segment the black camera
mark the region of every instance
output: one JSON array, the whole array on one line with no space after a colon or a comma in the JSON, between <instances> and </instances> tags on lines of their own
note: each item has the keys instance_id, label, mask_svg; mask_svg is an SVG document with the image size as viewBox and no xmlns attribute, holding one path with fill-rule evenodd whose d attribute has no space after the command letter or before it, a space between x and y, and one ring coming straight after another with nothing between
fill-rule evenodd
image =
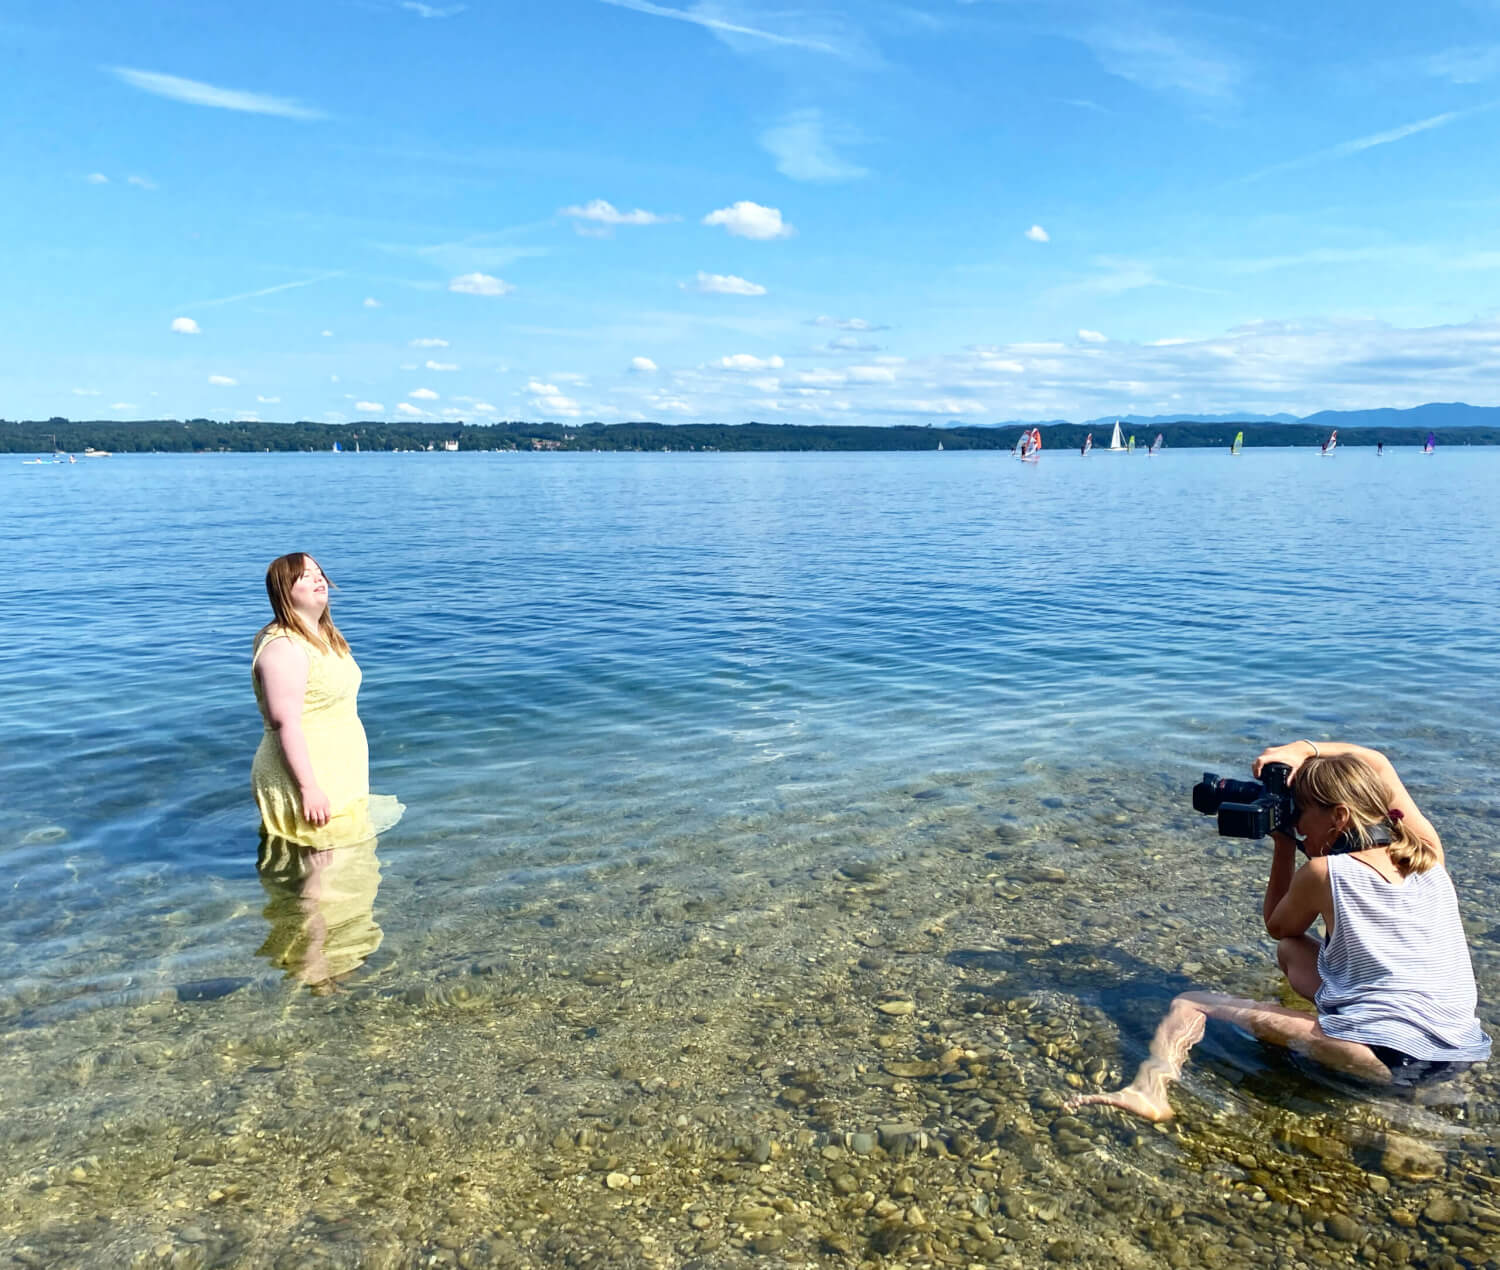
<instances>
[{"instance_id":1,"label":"black camera","mask_svg":"<svg viewBox=\"0 0 1500 1270\"><path fill-rule=\"evenodd\" d=\"M1267 763L1261 771L1261 782L1227 779L1208 772L1192 790L1192 805L1202 815L1217 814L1218 833L1222 836L1256 839L1278 830L1291 836L1300 814L1290 784L1292 769L1287 764Z\"/></svg>"}]
</instances>

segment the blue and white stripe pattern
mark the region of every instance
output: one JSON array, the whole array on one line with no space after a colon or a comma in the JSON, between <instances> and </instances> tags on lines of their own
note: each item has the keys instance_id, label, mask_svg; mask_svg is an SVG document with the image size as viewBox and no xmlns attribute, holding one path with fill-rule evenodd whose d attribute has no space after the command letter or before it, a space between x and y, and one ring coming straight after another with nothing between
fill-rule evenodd
<instances>
[{"instance_id":1,"label":"blue and white stripe pattern","mask_svg":"<svg viewBox=\"0 0 1500 1270\"><path fill-rule=\"evenodd\" d=\"M1321 1028L1331 1037L1392 1048L1419 1060L1473 1062L1488 1059L1492 1045L1475 1015L1477 996L1471 961L1450 876L1441 865L1393 884L1350 855L1328 857L1328 872L1333 895L1334 931L1318 955L1318 968L1322 982L1316 998Z\"/></svg>"}]
</instances>

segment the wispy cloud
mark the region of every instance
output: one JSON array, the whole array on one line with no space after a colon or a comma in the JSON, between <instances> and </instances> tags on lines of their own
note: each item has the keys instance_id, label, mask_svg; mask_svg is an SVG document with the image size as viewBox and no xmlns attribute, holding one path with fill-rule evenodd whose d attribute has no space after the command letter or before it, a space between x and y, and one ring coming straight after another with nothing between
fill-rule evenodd
<instances>
[{"instance_id":1,"label":"wispy cloud","mask_svg":"<svg viewBox=\"0 0 1500 1270\"><path fill-rule=\"evenodd\" d=\"M848 44L806 32L779 32L752 25L748 22L723 16L708 4L699 4L690 9L680 9L653 3L649 0L600 0L608 5L658 17L694 24L707 29L720 36L741 37L783 48L800 49L852 60L861 54Z\"/></svg>"},{"instance_id":2,"label":"wispy cloud","mask_svg":"<svg viewBox=\"0 0 1500 1270\"><path fill-rule=\"evenodd\" d=\"M644 226L675 222L681 218L675 215L654 213L638 208L632 211L622 211L606 200L596 198L585 204L560 208L558 214L573 221L576 232L583 236L608 238L613 236L614 228L621 226Z\"/></svg>"},{"instance_id":3,"label":"wispy cloud","mask_svg":"<svg viewBox=\"0 0 1500 1270\"><path fill-rule=\"evenodd\" d=\"M313 277L275 285L248 292L213 299L197 301L179 305L180 308L200 308L228 304L307 286L341 276L341 272L335 271L312 276Z\"/></svg>"},{"instance_id":4,"label":"wispy cloud","mask_svg":"<svg viewBox=\"0 0 1500 1270\"><path fill-rule=\"evenodd\" d=\"M847 318L837 318L827 315L822 315L810 320L809 324L821 327L847 331L868 332L875 332L891 329L885 325L872 323L865 319L855 317Z\"/></svg>"},{"instance_id":5,"label":"wispy cloud","mask_svg":"<svg viewBox=\"0 0 1500 1270\"><path fill-rule=\"evenodd\" d=\"M433 337L425 337L421 338L416 338L410 341L411 347L428 348L444 348L449 347L449 341L445 339Z\"/></svg>"},{"instance_id":6,"label":"wispy cloud","mask_svg":"<svg viewBox=\"0 0 1500 1270\"><path fill-rule=\"evenodd\" d=\"M126 179L128 184L135 187L147 190L155 190L158 188L157 184L148 178L140 175L129 175Z\"/></svg>"},{"instance_id":7,"label":"wispy cloud","mask_svg":"<svg viewBox=\"0 0 1500 1270\"><path fill-rule=\"evenodd\" d=\"M220 386L238 386L238 380L232 377L219 374L213 374L208 377L208 381L211 385Z\"/></svg>"},{"instance_id":8,"label":"wispy cloud","mask_svg":"<svg viewBox=\"0 0 1500 1270\"><path fill-rule=\"evenodd\" d=\"M437 7L415 0L401 0L400 7L404 10L415 13L423 19L441 19L455 16L465 11L467 6L461 4L445 7Z\"/></svg>"},{"instance_id":9,"label":"wispy cloud","mask_svg":"<svg viewBox=\"0 0 1500 1270\"><path fill-rule=\"evenodd\" d=\"M1236 184L1250 183L1270 175L1314 165L1333 159L1348 157L1376 147L1393 143L1418 134L1442 127L1456 121L1493 108L1499 103L1491 103L1465 110L1449 111L1383 131L1352 139L1312 153L1264 167L1231 183Z\"/></svg>"},{"instance_id":10,"label":"wispy cloud","mask_svg":"<svg viewBox=\"0 0 1500 1270\"><path fill-rule=\"evenodd\" d=\"M448 285L448 291L464 294L491 297L503 296L514 290L513 286L498 278L479 272L474 272L453 278Z\"/></svg>"},{"instance_id":11,"label":"wispy cloud","mask_svg":"<svg viewBox=\"0 0 1500 1270\"><path fill-rule=\"evenodd\" d=\"M720 275L699 271L693 284L682 284L684 288L691 287L701 293L746 296L762 296L768 293L765 287L735 275Z\"/></svg>"},{"instance_id":12,"label":"wispy cloud","mask_svg":"<svg viewBox=\"0 0 1500 1270\"><path fill-rule=\"evenodd\" d=\"M89 184L105 184L109 183L109 177L103 173L93 172L88 175L85 179Z\"/></svg>"},{"instance_id":13,"label":"wispy cloud","mask_svg":"<svg viewBox=\"0 0 1500 1270\"><path fill-rule=\"evenodd\" d=\"M1244 77L1243 68L1233 56L1201 40L1162 29L1143 18L1120 15L1070 33L1089 48L1104 70L1150 91L1173 90L1207 102L1224 102L1233 97Z\"/></svg>"},{"instance_id":14,"label":"wispy cloud","mask_svg":"<svg viewBox=\"0 0 1500 1270\"><path fill-rule=\"evenodd\" d=\"M818 109L806 109L792 112L761 134L760 144L776 161L777 170L794 180L831 183L861 179L868 175L868 170L841 157L834 149L836 143L858 140L853 134L830 128Z\"/></svg>"},{"instance_id":15,"label":"wispy cloud","mask_svg":"<svg viewBox=\"0 0 1500 1270\"><path fill-rule=\"evenodd\" d=\"M322 111L290 99L254 92L223 88L203 82L172 75L123 67L106 68L124 82L144 92L193 105L305 120L314 120L327 117Z\"/></svg>"},{"instance_id":16,"label":"wispy cloud","mask_svg":"<svg viewBox=\"0 0 1500 1270\"><path fill-rule=\"evenodd\" d=\"M1500 76L1500 43L1483 46L1457 47L1424 59L1424 67L1430 75L1458 84L1471 84L1480 83Z\"/></svg>"}]
</instances>

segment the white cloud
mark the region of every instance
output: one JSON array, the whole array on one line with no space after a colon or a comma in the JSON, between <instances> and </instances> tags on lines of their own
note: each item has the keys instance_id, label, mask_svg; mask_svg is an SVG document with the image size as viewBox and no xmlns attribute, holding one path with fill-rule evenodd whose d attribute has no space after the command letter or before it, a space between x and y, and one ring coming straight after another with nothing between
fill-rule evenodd
<instances>
[{"instance_id":1,"label":"white cloud","mask_svg":"<svg viewBox=\"0 0 1500 1270\"><path fill-rule=\"evenodd\" d=\"M341 382L339 374L330 374L330 382L336 384Z\"/></svg>"},{"instance_id":2,"label":"white cloud","mask_svg":"<svg viewBox=\"0 0 1500 1270\"><path fill-rule=\"evenodd\" d=\"M174 318L170 325L170 330L175 333L187 335L194 335L201 334L201 329L196 320L184 316Z\"/></svg>"},{"instance_id":3,"label":"white cloud","mask_svg":"<svg viewBox=\"0 0 1500 1270\"><path fill-rule=\"evenodd\" d=\"M424 387L412 391L407 395L414 400L435 400L439 399L439 395L434 391Z\"/></svg>"},{"instance_id":4,"label":"white cloud","mask_svg":"<svg viewBox=\"0 0 1500 1270\"><path fill-rule=\"evenodd\" d=\"M833 142L827 134L821 113L816 108L792 112L761 135L759 144L775 158L778 171L793 179L811 182L837 182L855 180L868 175L867 170L840 157L833 148ZM840 136L838 140L853 140L852 136Z\"/></svg>"},{"instance_id":5,"label":"white cloud","mask_svg":"<svg viewBox=\"0 0 1500 1270\"><path fill-rule=\"evenodd\" d=\"M302 105L294 100L257 93L222 88L202 82L170 75L121 67L108 68L125 83L148 93L189 104L298 119L311 120L325 117L322 111Z\"/></svg>"},{"instance_id":6,"label":"white cloud","mask_svg":"<svg viewBox=\"0 0 1500 1270\"><path fill-rule=\"evenodd\" d=\"M96 397L101 395L100 390L81 388L73 388L71 391L73 395L83 397Z\"/></svg>"},{"instance_id":7,"label":"white cloud","mask_svg":"<svg viewBox=\"0 0 1500 1270\"><path fill-rule=\"evenodd\" d=\"M757 371L782 368L785 363L780 356L774 355L764 358L745 353L741 353L722 357L716 365L725 369L737 371Z\"/></svg>"},{"instance_id":8,"label":"white cloud","mask_svg":"<svg viewBox=\"0 0 1500 1270\"><path fill-rule=\"evenodd\" d=\"M1037 224L1033 224L1025 233L1025 237L1034 242L1041 243L1046 243L1050 241L1050 236L1044 228Z\"/></svg>"},{"instance_id":9,"label":"white cloud","mask_svg":"<svg viewBox=\"0 0 1500 1270\"><path fill-rule=\"evenodd\" d=\"M679 217L654 213L639 209L627 212L620 210L604 199L594 199L586 204L560 208L559 215L611 229L617 226L646 226L676 221Z\"/></svg>"},{"instance_id":10,"label":"white cloud","mask_svg":"<svg viewBox=\"0 0 1500 1270\"><path fill-rule=\"evenodd\" d=\"M1500 43L1481 46L1459 46L1427 58L1424 63L1429 73L1457 84L1475 84L1500 76Z\"/></svg>"},{"instance_id":11,"label":"white cloud","mask_svg":"<svg viewBox=\"0 0 1500 1270\"><path fill-rule=\"evenodd\" d=\"M116 402L111 404L111 410L129 410L137 408L135 403L121 402Z\"/></svg>"},{"instance_id":12,"label":"white cloud","mask_svg":"<svg viewBox=\"0 0 1500 1270\"><path fill-rule=\"evenodd\" d=\"M788 237L795 233L793 227L783 222L780 210L743 200L711 212L704 217L702 223L708 226L723 226L730 234L755 240L769 240Z\"/></svg>"},{"instance_id":13,"label":"white cloud","mask_svg":"<svg viewBox=\"0 0 1500 1270\"><path fill-rule=\"evenodd\" d=\"M238 422L253 423L260 423L262 421L258 413L253 411L237 411L234 416L234 421Z\"/></svg>"},{"instance_id":14,"label":"white cloud","mask_svg":"<svg viewBox=\"0 0 1500 1270\"><path fill-rule=\"evenodd\" d=\"M444 363L429 359L425 363L425 368L432 371L443 372L447 372L456 371L460 369L459 365L454 363Z\"/></svg>"},{"instance_id":15,"label":"white cloud","mask_svg":"<svg viewBox=\"0 0 1500 1270\"><path fill-rule=\"evenodd\" d=\"M472 407L475 413L493 414L497 413L497 407L490 403L483 401L476 401L472 403Z\"/></svg>"},{"instance_id":16,"label":"white cloud","mask_svg":"<svg viewBox=\"0 0 1500 1270\"><path fill-rule=\"evenodd\" d=\"M404 416L413 417L427 417L426 412L415 406L407 402L399 402L396 407L396 411Z\"/></svg>"},{"instance_id":17,"label":"white cloud","mask_svg":"<svg viewBox=\"0 0 1500 1270\"><path fill-rule=\"evenodd\" d=\"M373 413L384 413L384 407L382 403L369 401L357 401L354 406L358 411Z\"/></svg>"},{"instance_id":18,"label":"white cloud","mask_svg":"<svg viewBox=\"0 0 1500 1270\"><path fill-rule=\"evenodd\" d=\"M503 296L514 290L513 286L498 278L479 272L472 272L452 278L448 286L450 292L490 297Z\"/></svg>"},{"instance_id":19,"label":"white cloud","mask_svg":"<svg viewBox=\"0 0 1500 1270\"><path fill-rule=\"evenodd\" d=\"M467 412L461 408L457 407L450 407L442 409L441 413L444 418L453 419L462 419Z\"/></svg>"},{"instance_id":20,"label":"white cloud","mask_svg":"<svg viewBox=\"0 0 1500 1270\"><path fill-rule=\"evenodd\" d=\"M465 11L466 6L461 4L445 7L437 7L424 3L419 0L400 0L400 8L415 13L423 19L442 19L454 16Z\"/></svg>"},{"instance_id":21,"label":"white cloud","mask_svg":"<svg viewBox=\"0 0 1500 1270\"><path fill-rule=\"evenodd\" d=\"M104 173L95 172L90 174L85 178L88 183L95 184L105 184L109 183L109 178Z\"/></svg>"},{"instance_id":22,"label":"white cloud","mask_svg":"<svg viewBox=\"0 0 1500 1270\"><path fill-rule=\"evenodd\" d=\"M526 391L534 395L543 396L558 395L559 389L554 385L533 379L528 381Z\"/></svg>"},{"instance_id":23,"label":"white cloud","mask_svg":"<svg viewBox=\"0 0 1500 1270\"><path fill-rule=\"evenodd\" d=\"M257 395L256 399L258 403L265 404L279 404L281 400L279 396L265 396Z\"/></svg>"},{"instance_id":24,"label":"white cloud","mask_svg":"<svg viewBox=\"0 0 1500 1270\"><path fill-rule=\"evenodd\" d=\"M846 375L842 372L824 368L818 368L805 372L799 373L796 377L796 382L806 388L824 389L843 386L847 381Z\"/></svg>"},{"instance_id":25,"label":"white cloud","mask_svg":"<svg viewBox=\"0 0 1500 1270\"><path fill-rule=\"evenodd\" d=\"M382 307L380 301L372 297L366 297L363 301L363 307L371 309Z\"/></svg>"},{"instance_id":26,"label":"white cloud","mask_svg":"<svg viewBox=\"0 0 1500 1270\"><path fill-rule=\"evenodd\" d=\"M149 190L156 190L158 187L156 183L145 177L140 175L131 175L127 177L127 183L138 188Z\"/></svg>"},{"instance_id":27,"label":"white cloud","mask_svg":"<svg viewBox=\"0 0 1500 1270\"><path fill-rule=\"evenodd\" d=\"M1448 124L1492 107L1484 106L1462 110L1445 112L1387 130L1353 139L1313 153L1270 165L1237 180L1235 184L1252 182L1265 176L1316 165L1329 159L1348 157L1366 150L1398 141Z\"/></svg>"},{"instance_id":28,"label":"white cloud","mask_svg":"<svg viewBox=\"0 0 1500 1270\"><path fill-rule=\"evenodd\" d=\"M1151 91L1174 90L1215 102L1232 99L1244 74L1242 68L1229 54L1196 39L1160 28L1122 8L1119 13L1090 27L1067 30L1066 35L1086 43L1104 70Z\"/></svg>"},{"instance_id":29,"label":"white cloud","mask_svg":"<svg viewBox=\"0 0 1500 1270\"><path fill-rule=\"evenodd\" d=\"M657 364L650 357L638 356L632 358L629 367L631 371L646 373L654 372L658 370Z\"/></svg>"},{"instance_id":30,"label":"white cloud","mask_svg":"<svg viewBox=\"0 0 1500 1270\"><path fill-rule=\"evenodd\" d=\"M753 26L722 6L695 5L692 9L675 8L655 3L651 0L602 0L606 4L650 15L699 25L711 31L733 49L743 49L763 44L773 47L792 48L821 53L852 61L870 61L871 57L862 40L851 38L847 31L829 31L827 24L806 23L805 14L779 14L781 21L803 19L804 30L774 31L764 26Z\"/></svg>"},{"instance_id":31,"label":"white cloud","mask_svg":"<svg viewBox=\"0 0 1500 1270\"><path fill-rule=\"evenodd\" d=\"M1088 343L1100 344L1108 342L1108 337L1102 333L1098 331L1085 328L1080 328L1077 332L1078 340Z\"/></svg>"},{"instance_id":32,"label":"white cloud","mask_svg":"<svg viewBox=\"0 0 1500 1270\"><path fill-rule=\"evenodd\" d=\"M867 332L875 332L889 329L888 326L874 324L865 319L857 318L838 319L824 314L812 320L811 324L817 326L848 331Z\"/></svg>"},{"instance_id":33,"label":"white cloud","mask_svg":"<svg viewBox=\"0 0 1500 1270\"><path fill-rule=\"evenodd\" d=\"M235 378L219 374L213 374L208 377L208 382L213 385L220 386L237 386L238 382Z\"/></svg>"},{"instance_id":34,"label":"white cloud","mask_svg":"<svg viewBox=\"0 0 1500 1270\"><path fill-rule=\"evenodd\" d=\"M572 417L580 414L581 410L577 401L562 394L553 393L534 396L531 403L537 408L549 413L561 416Z\"/></svg>"},{"instance_id":35,"label":"white cloud","mask_svg":"<svg viewBox=\"0 0 1500 1270\"><path fill-rule=\"evenodd\" d=\"M866 384L875 384L894 383L896 378L895 374L889 367L877 366L851 366L847 372L849 383Z\"/></svg>"},{"instance_id":36,"label":"white cloud","mask_svg":"<svg viewBox=\"0 0 1500 1270\"><path fill-rule=\"evenodd\" d=\"M701 293L746 296L761 296L767 294L767 288L735 275L720 275L698 271L693 288Z\"/></svg>"},{"instance_id":37,"label":"white cloud","mask_svg":"<svg viewBox=\"0 0 1500 1270\"><path fill-rule=\"evenodd\" d=\"M449 347L449 343L446 339L431 337L417 338L410 341L411 347L426 348L444 348Z\"/></svg>"},{"instance_id":38,"label":"white cloud","mask_svg":"<svg viewBox=\"0 0 1500 1270\"><path fill-rule=\"evenodd\" d=\"M321 337L328 338L333 337L334 333L331 329L323 329L320 333Z\"/></svg>"}]
</instances>

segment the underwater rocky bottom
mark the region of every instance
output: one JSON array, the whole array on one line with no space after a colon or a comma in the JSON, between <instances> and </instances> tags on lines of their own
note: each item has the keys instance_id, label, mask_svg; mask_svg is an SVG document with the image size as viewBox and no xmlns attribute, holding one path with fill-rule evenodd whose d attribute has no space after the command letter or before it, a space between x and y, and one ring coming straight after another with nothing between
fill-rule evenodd
<instances>
[{"instance_id":1,"label":"underwater rocky bottom","mask_svg":"<svg viewBox=\"0 0 1500 1270\"><path fill-rule=\"evenodd\" d=\"M924 782L767 838L763 853L725 858L700 837L662 844L648 859L620 860L430 935L393 933L352 971L318 986L265 975L189 984L83 1012L11 1014L0 1042L0 1260L21 1266L524 1267L946 1266L1245 1267L1346 1266L1500 1267L1500 1071L1494 1063L1412 1097L1336 1083L1218 1024L1194 1053L1163 1127L1100 1108L1067 1113L1066 1097L1127 1080L1171 995L1193 985L1271 999L1283 993L1257 916L1266 860L1260 844L1216 841L1188 817L1162 819L1154 791L1091 800L1086 777L1046 798L996 790L966 773ZM1481 821L1442 820L1471 932L1487 1030L1500 1026L1500 943L1482 915L1500 911L1500 872Z\"/></svg>"}]
</instances>

